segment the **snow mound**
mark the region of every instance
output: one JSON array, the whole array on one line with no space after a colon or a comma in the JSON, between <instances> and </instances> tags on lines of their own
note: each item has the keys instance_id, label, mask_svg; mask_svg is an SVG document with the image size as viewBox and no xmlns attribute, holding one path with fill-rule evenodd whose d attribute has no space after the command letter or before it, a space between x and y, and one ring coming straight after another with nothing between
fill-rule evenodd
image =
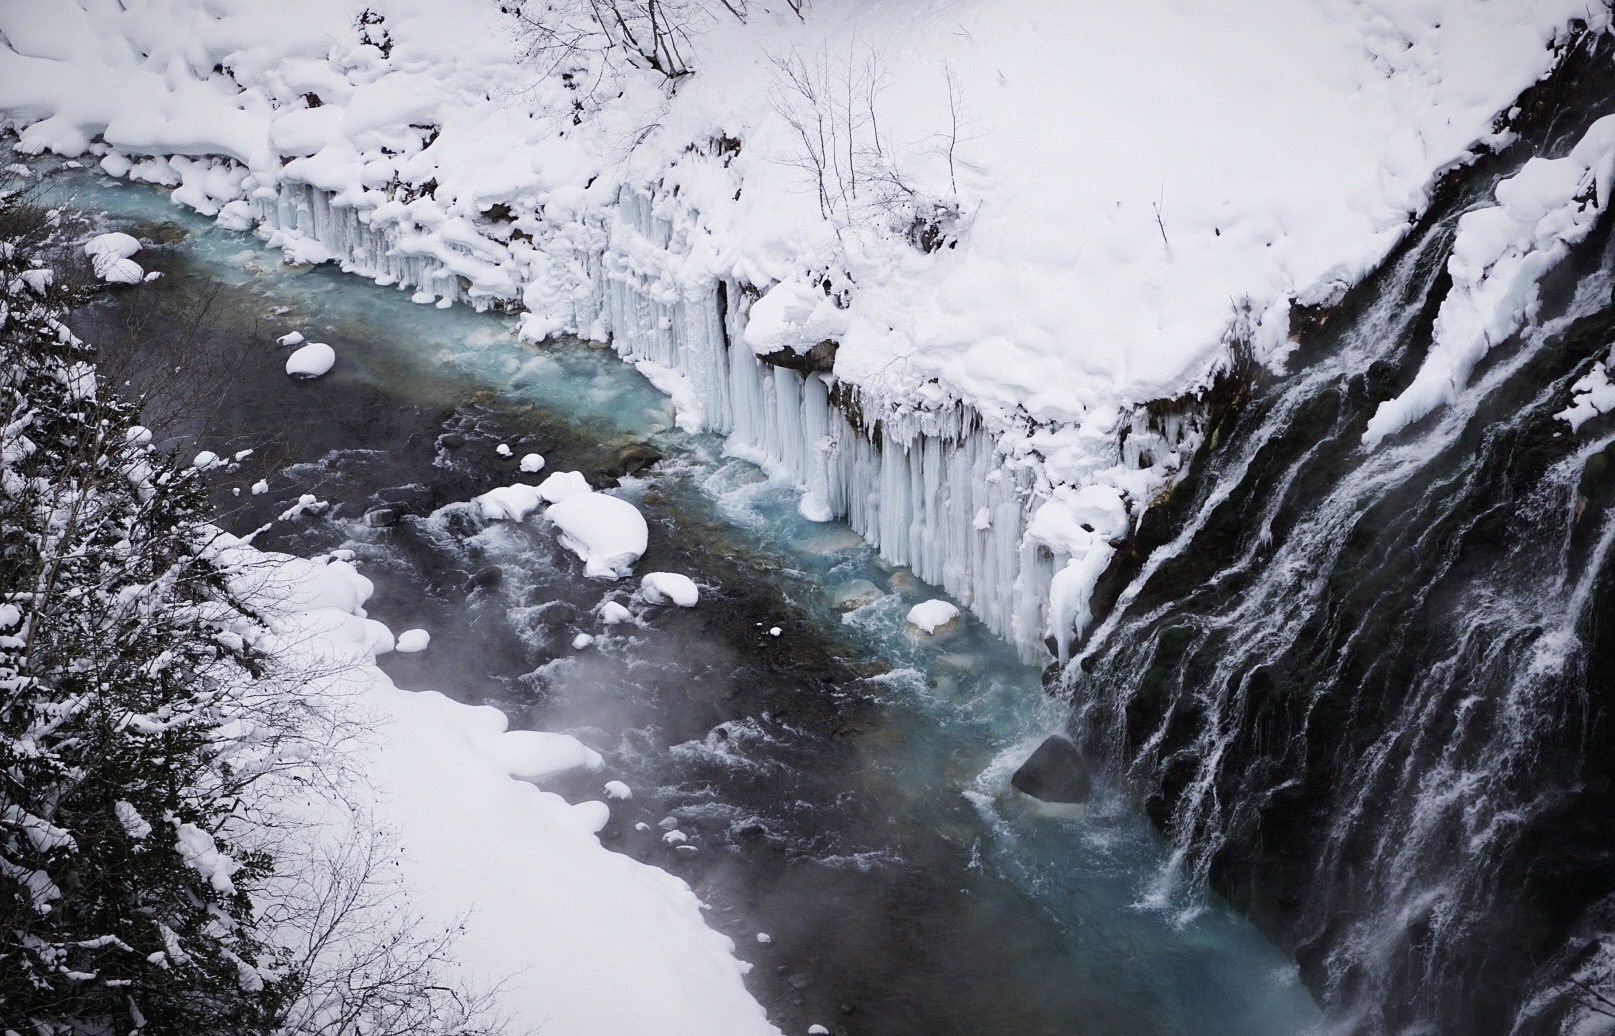
<instances>
[{"instance_id":1,"label":"snow mound","mask_svg":"<svg viewBox=\"0 0 1615 1036\"><path fill-rule=\"evenodd\" d=\"M693 607L698 603L699 591L693 580L681 574L662 572L653 572L645 575L641 581L641 591L646 600L654 604L672 603L685 608Z\"/></svg>"},{"instance_id":2,"label":"snow mound","mask_svg":"<svg viewBox=\"0 0 1615 1036\"><path fill-rule=\"evenodd\" d=\"M138 240L132 236L122 232L112 232L95 236L82 247L85 254L94 258L109 256L116 258L130 258L142 249Z\"/></svg>"},{"instance_id":3,"label":"snow mound","mask_svg":"<svg viewBox=\"0 0 1615 1036\"><path fill-rule=\"evenodd\" d=\"M627 576L648 547L648 527L641 513L633 504L610 495L588 492L568 496L548 508L544 515L560 529L560 542L584 561L586 575L591 578L615 579Z\"/></svg>"},{"instance_id":4,"label":"snow mound","mask_svg":"<svg viewBox=\"0 0 1615 1036\"><path fill-rule=\"evenodd\" d=\"M304 335L298 331L291 331L276 338L276 343L280 346L289 348L302 345L306 340Z\"/></svg>"},{"instance_id":5,"label":"snow mound","mask_svg":"<svg viewBox=\"0 0 1615 1036\"><path fill-rule=\"evenodd\" d=\"M793 281L786 281L775 285L752 305L744 334L745 341L760 356L784 351L805 354L821 341L837 339L847 332L849 320L846 311L838 307L822 289Z\"/></svg>"},{"instance_id":6,"label":"snow mound","mask_svg":"<svg viewBox=\"0 0 1615 1036\"><path fill-rule=\"evenodd\" d=\"M554 472L535 487L544 500L550 503L557 503L572 496L593 492L584 476L579 472Z\"/></svg>"},{"instance_id":7,"label":"snow mound","mask_svg":"<svg viewBox=\"0 0 1615 1036\"><path fill-rule=\"evenodd\" d=\"M308 379L320 377L331 370L337 360L334 350L330 345L323 343L310 343L299 348L288 357L285 367L286 373L293 378Z\"/></svg>"},{"instance_id":8,"label":"snow mound","mask_svg":"<svg viewBox=\"0 0 1615 1036\"><path fill-rule=\"evenodd\" d=\"M599 616L602 624L613 625L629 622L633 619L631 612L621 603L614 601L607 601L599 607Z\"/></svg>"},{"instance_id":9,"label":"snow mound","mask_svg":"<svg viewBox=\"0 0 1615 1036\"><path fill-rule=\"evenodd\" d=\"M545 463L544 459L540 454L534 453L528 453L521 458L519 464L521 471L525 473L535 473L543 469Z\"/></svg>"},{"instance_id":10,"label":"snow mound","mask_svg":"<svg viewBox=\"0 0 1615 1036\"><path fill-rule=\"evenodd\" d=\"M541 494L541 487L518 483L491 490L476 497L474 501L485 518L492 520L522 521L539 508L546 500Z\"/></svg>"},{"instance_id":11,"label":"snow mound","mask_svg":"<svg viewBox=\"0 0 1615 1036\"><path fill-rule=\"evenodd\" d=\"M424 629L417 628L407 630L397 635L395 649L401 653L416 653L426 650L430 643L430 633Z\"/></svg>"},{"instance_id":12,"label":"snow mound","mask_svg":"<svg viewBox=\"0 0 1615 1036\"><path fill-rule=\"evenodd\" d=\"M489 755L512 776L527 779L538 780L576 769L598 770L604 762L599 754L583 745L577 738L563 734L523 730L502 732L489 746Z\"/></svg>"},{"instance_id":13,"label":"snow mound","mask_svg":"<svg viewBox=\"0 0 1615 1036\"><path fill-rule=\"evenodd\" d=\"M931 634L956 620L960 613L956 606L944 600L932 599L913 606L907 614L906 621L926 633Z\"/></svg>"},{"instance_id":14,"label":"snow mound","mask_svg":"<svg viewBox=\"0 0 1615 1036\"><path fill-rule=\"evenodd\" d=\"M141 248L139 241L126 233L112 232L96 236L86 243L83 250L91 259L95 275L104 282L115 284L136 284L145 279L145 272L140 265L131 259Z\"/></svg>"}]
</instances>

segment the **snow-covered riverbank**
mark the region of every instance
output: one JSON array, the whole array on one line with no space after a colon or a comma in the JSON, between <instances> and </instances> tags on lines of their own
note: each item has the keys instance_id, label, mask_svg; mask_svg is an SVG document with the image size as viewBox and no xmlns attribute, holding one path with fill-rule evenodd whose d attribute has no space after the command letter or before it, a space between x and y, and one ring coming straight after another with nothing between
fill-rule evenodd
<instances>
[{"instance_id":1,"label":"snow-covered riverbank","mask_svg":"<svg viewBox=\"0 0 1615 1036\"><path fill-rule=\"evenodd\" d=\"M1148 416L1143 403L1194 395L1243 346L1269 364L1283 361L1291 305L1327 302L1374 265L1425 205L1432 176L1499 135L1492 119L1555 62L1552 46L1587 9L1565 0L1517 8L1463 0L1409 7L1380 3L1113 8L1101 5L820 2L804 17L754 4L747 23L705 19L691 30L691 74L670 91L657 75L587 55L557 65L490 1L387 0L355 13L312 0L265 9L168 1L129 7L88 0L11 4L0 15L0 105L26 148L98 155L107 171L174 187L174 198L235 227L257 223L298 261L338 260L358 272L415 289L418 300L522 307L526 333L610 337L683 405L686 425L714 429L800 484L807 513L843 516L888 555L952 591L1032 658L1051 635L1061 649L1086 623L1088 594L1114 548L1199 442L1192 402L1169 422ZM849 158L815 158L796 128L827 109L807 95L838 83L864 98L835 131Z\"/></svg>"},{"instance_id":2,"label":"snow-covered riverbank","mask_svg":"<svg viewBox=\"0 0 1615 1036\"><path fill-rule=\"evenodd\" d=\"M268 803L271 812L297 818L296 834L278 849L291 859L309 851L309 844L348 845L363 842L378 827L397 848L376 878L395 895L389 909L413 912L423 929L456 930L450 953L471 986L498 986L497 1007L510 1018L514 1033L778 1033L741 981L749 966L734 958L732 941L706 927L695 893L674 875L604 848L595 835L610 813L604 786L598 800L571 804L531 782L570 770L600 766L599 756L568 735L508 730L506 716L491 707L460 704L438 693L401 690L375 665L376 654L392 649L394 635L364 611L372 584L344 559L324 557L309 560L265 552L220 533L216 554L236 570L235 589L266 620L256 644L288 672L313 675L297 688L341 729L360 732L331 760L356 777L339 785L337 794L310 794L301 802Z\"/></svg>"}]
</instances>

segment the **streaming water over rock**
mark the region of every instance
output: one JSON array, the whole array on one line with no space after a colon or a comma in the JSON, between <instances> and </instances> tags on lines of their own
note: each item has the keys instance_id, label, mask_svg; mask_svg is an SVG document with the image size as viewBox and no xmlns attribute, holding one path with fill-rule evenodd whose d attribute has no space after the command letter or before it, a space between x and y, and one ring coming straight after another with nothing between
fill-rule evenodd
<instances>
[{"instance_id":1,"label":"streaming water over rock","mask_svg":"<svg viewBox=\"0 0 1615 1036\"><path fill-rule=\"evenodd\" d=\"M1076 735L1091 762L1140 796L1174 845L1156 894L1214 887L1294 950L1340 1031L1509 1032L1523 1001L1522 1031L1554 1032L1584 992L1564 980L1599 935L1594 908L1615 886L1615 821L1610 808L1611 724L1611 476L1615 423L1595 418L1575 433L1555 415L1571 404L1571 385L1604 359L1615 333L1608 220L1544 282L1537 323L1492 350L1455 402L1370 451L1361 440L1375 407L1407 385L1429 345L1458 214L1492 202L1492 187L1531 154L1561 155L1611 103L1608 48L1593 47L1540 94L1520 145L1449 183L1445 198L1382 272L1354 291L1290 364L1293 374L1257 389L1251 402L1217 430L1193 477L1157 517L1154 552L1135 565L1114 609L1064 676Z\"/></svg>"}]
</instances>

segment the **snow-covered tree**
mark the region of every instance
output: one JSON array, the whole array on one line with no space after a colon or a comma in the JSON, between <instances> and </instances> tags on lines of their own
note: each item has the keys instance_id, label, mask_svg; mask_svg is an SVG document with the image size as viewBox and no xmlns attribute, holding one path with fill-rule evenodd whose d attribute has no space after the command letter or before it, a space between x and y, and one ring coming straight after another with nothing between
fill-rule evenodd
<instances>
[{"instance_id":1,"label":"snow-covered tree","mask_svg":"<svg viewBox=\"0 0 1615 1036\"><path fill-rule=\"evenodd\" d=\"M234 691L261 663L236 631L245 612L208 552L205 495L194 471L155 449L132 407L98 385L91 352L61 322L71 296L35 256L48 219L16 194L0 192L0 854L0 1028L30 1033L260 1033L272 1031L297 983L279 980L279 957L254 928L251 892L272 867L268 854L234 845L228 822L251 775L232 765L226 726L235 718Z\"/></svg>"}]
</instances>

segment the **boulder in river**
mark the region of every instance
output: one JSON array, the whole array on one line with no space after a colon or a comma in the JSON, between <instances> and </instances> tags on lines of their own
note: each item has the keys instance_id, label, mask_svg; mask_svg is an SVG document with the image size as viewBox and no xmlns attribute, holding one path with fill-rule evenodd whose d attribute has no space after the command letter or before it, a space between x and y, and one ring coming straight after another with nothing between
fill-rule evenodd
<instances>
[{"instance_id":1,"label":"boulder in river","mask_svg":"<svg viewBox=\"0 0 1615 1036\"><path fill-rule=\"evenodd\" d=\"M1012 787L1026 795L1048 803L1085 804L1091 796L1092 780L1088 765L1074 744L1064 737L1056 735L1046 739L1014 774L1011 780Z\"/></svg>"}]
</instances>

